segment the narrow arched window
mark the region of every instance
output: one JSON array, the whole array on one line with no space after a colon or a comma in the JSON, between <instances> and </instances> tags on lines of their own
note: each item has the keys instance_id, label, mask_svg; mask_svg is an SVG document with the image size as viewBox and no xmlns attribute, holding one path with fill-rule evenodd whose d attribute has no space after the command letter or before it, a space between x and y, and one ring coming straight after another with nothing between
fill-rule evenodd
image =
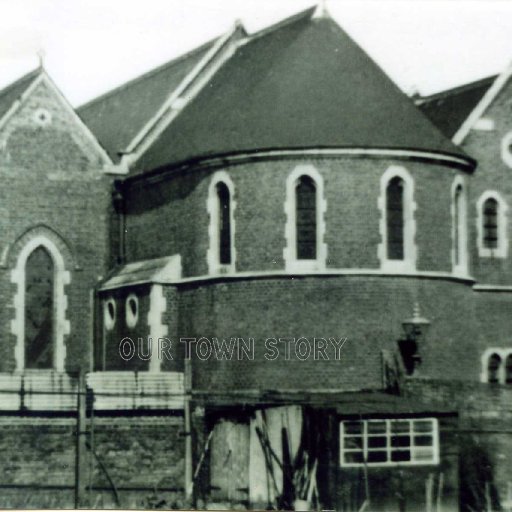
<instances>
[{"instance_id":1,"label":"narrow arched window","mask_svg":"<svg viewBox=\"0 0 512 512\"><path fill-rule=\"evenodd\" d=\"M466 237L465 214L465 202L464 191L462 185L458 185L455 190L453 199L454 203L453 207L454 209L453 224L453 244L454 266L460 268L466 266Z\"/></svg>"},{"instance_id":2,"label":"narrow arched window","mask_svg":"<svg viewBox=\"0 0 512 512\"><path fill-rule=\"evenodd\" d=\"M509 354L506 359L505 368L505 380L506 384L512 384L512 354Z\"/></svg>"},{"instance_id":3,"label":"narrow arched window","mask_svg":"<svg viewBox=\"0 0 512 512\"><path fill-rule=\"evenodd\" d=\"M497 249L499 240L498 237L498 220L499 208L498 201L494 198L490 197L484 202L483 209L483 215L482 220L483 224L482 228L483 238L483 247L489 249Z\"/></svg>"},{"instance_id":4,"label":"narrow arched window","mask_svg":"<svg viewBox=\"0 0 512 512\"><path fill-rule=\"evenodd\" d=\"M488 360L487 370L488 382L494 384L499 383L500 379L500 369L502 361L500 356L497 354L491 354Z\"/></svg>"},{"instance_id":5,"label":"narrow arched window","mask_svg":"<svg viewBox=\"0 0 512 512\"><path fill-rule=\"evenodd\" d=\"M220 182L216 185L216 189L218 204L218 220L219 264L231 264L231 222L230 215L231 217L230 193L226 183Z\"/></svg>"},{"instance_id":6,"label":"narrow arched window","mask_svg":"<svg viewBox=\"0 0 512 512\"><path fill-rule=\"evenodd\" d=\"M387 249L387 258L390 260L404 260L404 232L405 228L404 215L404 183L401 178L396 177L391 179L387 186L386 191Z\"/></svg>"},{"instance_id":7,"label":"narrow arched window","mask_svg":"<svg viewBox=\"0 0 512 512\"><path fill-rule=\"evenodd\" d=\"M313 179L309 176L304 175L299 178L295 191L296 195L296 253L297 259L309 260L313 260L317 258L317 216L316 185Z\"/></svg>"},{"instance_id":8,"label":"narrow arched window","mask_svg":"<svg viewBox=\"0 0 512 512\"><path fill-rule=\"evenodd\" d=\"M25 337L25 368L32 369L53 369L54 351L54 288L55 276L53 259L44 246L39 246L27 257L25 273L25 325L24 329Z\"/></svg>"}]
</instances>

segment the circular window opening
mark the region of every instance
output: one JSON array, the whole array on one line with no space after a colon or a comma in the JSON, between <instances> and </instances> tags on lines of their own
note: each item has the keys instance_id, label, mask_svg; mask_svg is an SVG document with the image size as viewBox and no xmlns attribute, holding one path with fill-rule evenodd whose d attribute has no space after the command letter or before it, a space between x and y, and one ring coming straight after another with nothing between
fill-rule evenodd
<instances>
[{"instance_id":1,"label":"circular window opening","mask_svg":"<svg viewBox=\"0 0 512 512\"><path fill-rule=\"evenodd\" d=\"M512 168L512 132L509 132L503 137L501 145L501 157L504 162L508 167Z\"/></svg>"},{"instance_id":2,"label":"circular window opening","mask_svg":"<svg viewBox=\"0 0 512 512\"><path fill-rule=\"evenodd\" d=\"M130 294L126 300L126 323L128 327L132 328L137 324L139 313L139 308L138 299L135 294Z\"/></svg>"},{"instance_id":3,"label":"circular window opening","mask_svg":"<svg viewBox=\"0 0 512 512\"><path fill-rule=\"evenodd\" d=\"M116 305L114 300L111 298L106 300L104 304L104 323L106 330L110 330L114 328L116 317Z\"/></svg>"},{"instance_id":4,"label":"circular window opening","mask_svg":"<svg viewBox=\"0 0 512 512\"><path fill-rule=\"evenodd\" d=\"M52 119L50 112L47 110L42 108L38 108L34 113L34 120L38 125L43 127L48 125L51 123Z\"/></svg>"}]
</instances>

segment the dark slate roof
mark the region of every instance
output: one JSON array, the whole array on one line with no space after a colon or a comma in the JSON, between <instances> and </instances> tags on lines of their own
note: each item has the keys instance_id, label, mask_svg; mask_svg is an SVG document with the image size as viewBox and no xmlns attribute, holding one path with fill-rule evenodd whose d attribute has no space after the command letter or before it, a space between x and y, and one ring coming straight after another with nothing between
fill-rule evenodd
<instances>
[{"instance_id":1,"label":"dark slate roof","mask_svg":"<svg viewBox=\"0 0 512 512\"><path fill-rule=\"evenodd\" d=\"M354 41L329 17L315 19L311 10L250 37L221 68L201 91L142 156L135 170L149 170L198 157L260 149L284 149L314 147L360 147L413 149L444 152L467 158L463 151L442 134L417 108L411 99L404 94Z\"/></svg>"},{"instance_id":2,"label":"dark slate roof","mask_svg":"<svg viewBox=\"0 0 512 512\"><path fill-rule=\"evenodd\" d=\"M496 75L486 78L426 97L421 97L416 100L417 105L428 118L448 137L452 138L496 79Z\"/></svg>"},{"instance_id":3,"label":"dark slate roof","mask_svg":"<svg viewBox=\"0 0 512 512\"><path fill-rule=\"evenodd\" d=\"M12 83L0 91L0 119L7 113L16 100L17 101L39 75L41 70L38 68L25 75L16 81Z\"/></svg>"},{"instance_id":4,"label":"dark slate roof","mask_svg":"<svg viewBox=\"0 0 512 512\"><path fill-rule=\"evenodd\" d=\"M114 161L118 161L120 157L119 153L123 151L137 134L154 115L170 95L213 45L216 41L211 41L97 98L78 108L77 113L95 135Z\"/></svg>"},{"instance_id":5,"label":"dark slate roof","mask_svg":"<svg viewBox=\"0 0 512 512\"><path fill-rule=\"evenodd\" d=\"M154 283L172 283L181 277L181 262L179 254L171 256L129 263L120 267L109 276L100 286L100 290L116 289L125 286L132 286L137 284Z\"/></svg>"}]
</instances>

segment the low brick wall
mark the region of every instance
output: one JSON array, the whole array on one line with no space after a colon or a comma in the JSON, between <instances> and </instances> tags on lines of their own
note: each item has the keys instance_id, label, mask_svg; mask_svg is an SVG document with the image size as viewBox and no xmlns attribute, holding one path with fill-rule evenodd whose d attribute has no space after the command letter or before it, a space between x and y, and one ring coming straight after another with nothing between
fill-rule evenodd
<instances>
[{"instance_id":1,"label":"low brick wall","mask_svg":"<svg viewBox=\"0 0 512 512\"><path fill-rule=\"evenodd\" d=\"M82 505L97 508L152 508L158 504L167 508L183 508L184 443L182 415L151 415L132 414L120 416L100 416L87 420L87 440L96 455L86 452L83 463L86 490L82 499ZM76 437L76 418L70 417L26 416L0 416L0 464L3 469L0 479L0 508L72 508L74 504Z\"/></svg>"}]
</instances>

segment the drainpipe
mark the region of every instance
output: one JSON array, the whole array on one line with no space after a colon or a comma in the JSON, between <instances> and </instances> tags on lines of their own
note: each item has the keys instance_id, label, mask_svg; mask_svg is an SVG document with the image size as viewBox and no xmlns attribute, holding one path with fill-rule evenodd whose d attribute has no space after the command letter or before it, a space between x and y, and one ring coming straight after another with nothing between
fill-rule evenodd
<instances>
[{"instance_id":1,"label":"drainpipe","mask_svg":"<svg viewBox=\"0 0 512 512\"><path fill-rule=\"evenodd\" d=\"M192 449L192 436L191 413L191 363L190 359L185 358L184 363L184 409L185 431L185 493L186 503L192 505L193 497L193 472Z\"/></svg>"},{"instance_id":2,"label":"drainpipe","mask_svg":"<svg viewBox=\"0 0 512 512\"><path fill-rule=\"evenodd\" d=\"M126 215L126 207L125 199L122 188L122 182L117 179L114 183L114 188L112 194L113 203L114 209L117 214L119 234L119 243L117 253L117 264L122 264L125 262L126 228L125 213Z\"/></svg>"}]
</instances>

